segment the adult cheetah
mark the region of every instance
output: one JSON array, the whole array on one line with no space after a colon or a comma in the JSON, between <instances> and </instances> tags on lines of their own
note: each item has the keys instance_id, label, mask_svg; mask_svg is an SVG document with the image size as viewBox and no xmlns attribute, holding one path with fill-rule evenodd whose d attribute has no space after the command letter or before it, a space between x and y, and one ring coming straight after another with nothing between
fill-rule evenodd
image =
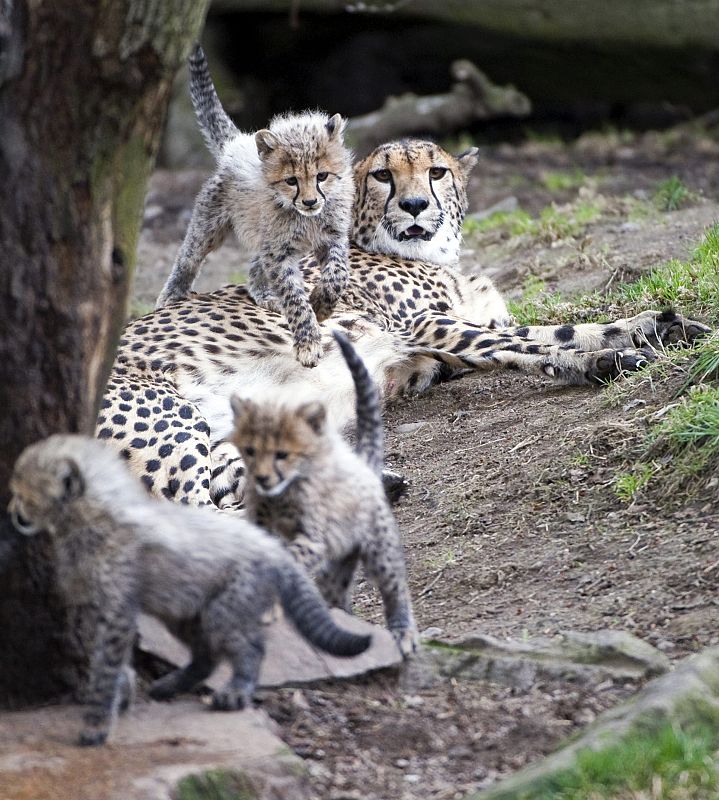
<instances>
[{"instance_id":1,"label":"adult cheetah","mask_svg":"<svg viewBox=\"0 0 719 800\"><path fill-rule=\"evenodd\" d=\"M456 269L466 204L466 182L478 156L475 148L455 157L429 141L409 140L382 145L355 166L356 193L350 263L350 282L332 317L322 324L324 355L316 369L306 369L294 359L291 335L283 316L255 305L243 286L231 286L166 306L130 323L124 332L98 420L97 435L118 447L151 492L188 504L241 501L242 482L235 479L242 471L224 469L229 459L238 467L237 454L223 439L231 431L231 394L259 400L268 397L299 403L321 398L335 426L351 424L354 407L353 386L330 331L339 327L350 336L385 398L411 391L419 393L438 381L469 371L508 368L544 375L564 384L596 383L641 366L652 357L650 347L678 341L689 342L708 328L671 312L648 311L608 324L514 327L503 299L486 277L464 275ZM320 277L318 264L309 257L302 265L308 292Z\"/></svg>"}]
</instances>

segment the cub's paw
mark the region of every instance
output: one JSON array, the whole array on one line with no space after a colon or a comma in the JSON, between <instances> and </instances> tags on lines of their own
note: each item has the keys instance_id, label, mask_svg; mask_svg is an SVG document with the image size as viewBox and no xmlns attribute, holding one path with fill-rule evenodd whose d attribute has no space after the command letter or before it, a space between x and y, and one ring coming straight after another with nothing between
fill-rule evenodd
<instances>
[{"instance_id":1,"label":"cub's paw","mask_svg":"<svg viewBox=\"0 0 719 800\"><path fill-rule=\"evenodd\" d=\"M93 727L86 727L81 731L77 742L79 746L89 747L102 746L107 740L109 731L105 729L101 729Z\"/></svg>"},{"instance_id":2,"label":"cub's paw","mask_svg":"<svg viewBox=\"0 0 719 800\"><path fill-rule=\"evenodd\" d=\"M165 701L170 699L178 693L178 682L176 672L172 672L154 681L150 686L148 690L148 694L151 699L158 701Z\"/></svg>"},{"instance_id":3,"label":"cub's paw","mask_svg":"<svg viewBox=\"0 0 719 800\"><path fill-rule=\"evenodd\" d=\"M309 301L318 321L321 322L327 319L331 316L339 298L338 294L334 291L328 290L328 288L319 284L315 286L310 294Z\"/></svg>"},{"instance_id":4,"label":"cub's paw","mask_svg":"<svg viewBox=\"0 0 719 800\"><path fill-rule=\"evenodd\" d=\"M213 710L224 711L238 711L250 705L252 695L245 690L238 690L226 687L225 688L215 691L212 696L211 706Z\"/></svg>"},{"instance_id":5,"label":"cub's paw","mask_svg":"<svg viewBox=\"0 0 719 800\"><path fill-rule=\"evenodd\" d=\"M606 349L588 355L592 361L585 376L592 382L605 382L615 378L624 372L636 371L646 366L657 358L656 354L650 347L641 349L626 349L620 350Z\"/></svg>"},{"instance_id":6,"label":"cub's paw","mask_svg":"<svg viewBox=\"0 0 719 800\"><path fill-rule=\"evenodd\" d=\"M317 337L305 338L295 342L294 347L297 359L303 366L311 368L317 366L322 354L321 340L318 332Z\"/></svg>"},{"instance_id":7,"label":"cub's paw","mask_svg":"<svg viewBox=\"0 0 719 800\"><path fill-rule=\"evenodd\" d=\"M156 300L155 309L159 309L176 302L180 302L188 298L191 295L189 291L184 292L174 289L176 290L163 290Z\"/></svg>"},{"instance_id":8,"label":"cub's paw","mask_svg":"<svg viewBox=\"0 0 719 800\"><path fill-rule=\"evenodd\" d=\"M403 630L396 630L392 632L401 654L404 659L408 658L417 650L419 643L419 636L415 627Z\"/></svg>"}]
</instances>

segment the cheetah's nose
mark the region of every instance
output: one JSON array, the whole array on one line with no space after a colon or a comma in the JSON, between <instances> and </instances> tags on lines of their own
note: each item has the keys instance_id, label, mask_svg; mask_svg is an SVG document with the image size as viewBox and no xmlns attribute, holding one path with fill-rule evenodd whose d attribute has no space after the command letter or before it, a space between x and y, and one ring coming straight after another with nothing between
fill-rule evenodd
<instances>
[{"instance_id":1,"label":"cheetah's nose","mask_svg":"<svg viewBox=\"0 0 719 800\"><path fill-rule=\"evenodd\" d=\"M311 207L315 205L316 205L317 201L316 197L315 199L303 199L302 202L304 206Z\"/></svg>"},{"instance_id":2,"label":"cheetah's nose","mask_svg":"<svg viewBox=\"0 0 719 800\"><path fill-rule=\"evenodd\" d=\"M270 480L269 476L261 475L256 475L255 478L256 483L260 485L262 488L266 488L269 486Z\"/></svg>"},{"instance_id":3,"label":"cheetah's nose","mask_svg":"<svg viewBox=\"0 0 719 800\"><path fill-rule=\"evenodd\" d=\"M412 198L407 198L399 201L398 204L402 210L416 217L420 212L424 210L429 206L429 202L427 199L419 197Z\"/></svg>"}]
</instances>

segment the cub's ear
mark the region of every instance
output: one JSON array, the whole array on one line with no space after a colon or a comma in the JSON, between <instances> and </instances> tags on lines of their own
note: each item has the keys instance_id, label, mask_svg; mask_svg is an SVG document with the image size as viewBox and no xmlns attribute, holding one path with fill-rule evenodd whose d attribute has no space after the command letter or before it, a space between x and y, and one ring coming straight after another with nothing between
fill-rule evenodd
<instances>
[{"instance_id":1,"label":"cub's ear","mask_svg":"<svg viewBox=\"0 0 719 800\"><path fill-rule=\"evenodd\" d=\"M255 132L255 140L258 153L261 159L267 158L277 146L278 142L274 134L269 129L263 129Z\"/></svg>"},{"instance_id":2,"label":"cub's ear","mask_svg":"<svg viewBox=\"0 0 719 800\"><path fill-rule=\"evenodd\" d=\"M78 465L72 458L63 458L58 465L58 476L61 487L61 495L60 499L63 501L70 501L79 498L84 494L85 488L85 483Z\"/></svg>"},{"instance_id":3,"label":"cub's ear","mask_svg":"<svg viewBox=\"0 0 719 800\"><path fill-rule=\"evenodd\" d=\"M456 156L458 162L464 179L467 180L472 170L475 166L479 157L479 151L477 147L471 147L470 149Z\"/></svg>"},{"instance_id":4,"label":"cub's ear","mask_svg":"<svg viewBox=\"0 0 719 800\"><path fill-rule=\"evenodd\" d=\"M301 405L297 410L297 414L300 418L304 419L313 431L319 435L323 432L326 420L326 409L321 403L316 401Z\"/></svg>"},{"instance_id":5,"label":"cub's ear","mask_svg":"<svg viewBox=\"0 0 719 800\"><path fill-rule=\"evenodd\" d=\"M255 406L254 402L251 399L243 398L236 394L231 396L230 401L234 416L236 422L245 417Z\"/></svg>"},{"instance_id":6,"label":"cub's ear","mask_svg":"<svg viewBox=\"0 0 719 800\"><path fill-rule=\"evenodd\" d=\"M326 124L326 128L331 139L339 139L344 132L347 122L340 114L335 114L330 118Z\"/></svg>"}]
</instances>

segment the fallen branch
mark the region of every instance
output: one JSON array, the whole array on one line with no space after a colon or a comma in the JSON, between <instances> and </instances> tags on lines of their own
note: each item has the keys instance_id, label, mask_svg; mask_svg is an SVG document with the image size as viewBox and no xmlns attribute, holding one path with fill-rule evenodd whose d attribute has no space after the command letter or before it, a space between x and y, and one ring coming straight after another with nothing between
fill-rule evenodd
<instances>
[{"instance_id":1,"label":"fallen branch","mask_svg":"<svg viewBox=\"0 0 719 800\"><path fill-rule=\"evenodd\" d=\"M455 81L449 92L444 94L421 96L410 93L388 98L380 109L365 115L350 119L345 137L360 155L368 152L379 143L409 135L445 135L466 128L476 121L506 116L523 117L531 113L531 101L512 85L502 87L492 83L488 77L471 62L466 59L452 62L451 73Z\"/></svg>"}]
</instances>

